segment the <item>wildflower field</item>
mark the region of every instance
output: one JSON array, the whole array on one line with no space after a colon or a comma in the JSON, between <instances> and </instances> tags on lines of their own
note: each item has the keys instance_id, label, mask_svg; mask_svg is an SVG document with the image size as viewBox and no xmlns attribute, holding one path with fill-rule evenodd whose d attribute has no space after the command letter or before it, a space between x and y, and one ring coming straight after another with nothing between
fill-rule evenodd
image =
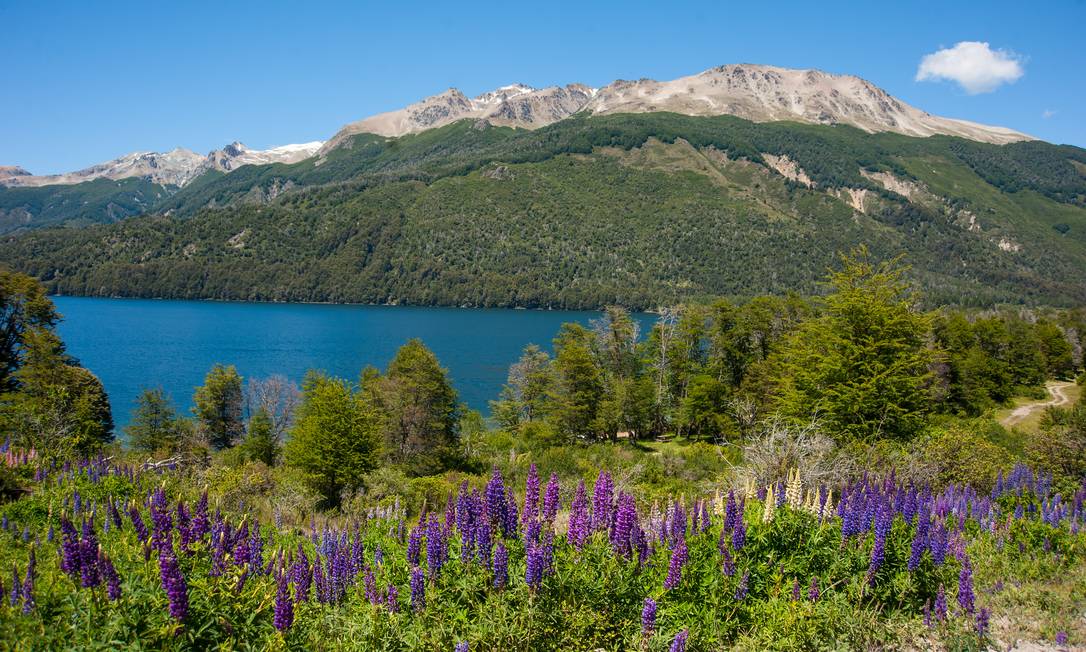
<instances>
[{"instance_id":1,"label":"wildflower field","mask_svg":"<svg viewBox=\"0 0 1086 652\"><path fill-rule=\"evenodd\" d=\"M631 650L894 648L984 649L995 644L992 627L1009 603L1005 593L1081 574L1086 537L1081 531L1086 486L1067 496L1056 492L1049 478L1020 465L983 493L958 485L937 492L871 473L846 486L807 486L798 473L774 485L725 487L705 495L646 501L620 487L606 470L576 485L541 476L532 463L523 486L508 484L500 471L467 480L445 503L411 514L395 499L326 521L279 512L266 523L244 510L223 510L180 469L148 469L100 458L54 465L8 445L3 452L6 466L31 489L1 508L0 557L5 598L0 609L0 643L11 649L88 649ZM1057 646L1082 646L1080 615L1053 610L1038 636Z\"/></svg>"}]
</instances>

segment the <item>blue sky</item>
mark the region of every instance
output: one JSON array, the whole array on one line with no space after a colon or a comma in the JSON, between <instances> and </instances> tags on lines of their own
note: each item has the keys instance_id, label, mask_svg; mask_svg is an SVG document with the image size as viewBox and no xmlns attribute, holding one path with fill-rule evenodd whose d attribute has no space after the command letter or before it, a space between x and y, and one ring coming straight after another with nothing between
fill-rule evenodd
<instances>
[{"instance_id":1,"label":"blue sky","mask_svg":"<svg viewBox=\"0 0 1086 652\"><path fill-rule=\"evenodd\" d=\"M1051 141L1086 146L1086 48L1082 48L1086 2L901 3L603 2L464 3L256 2L0 2L0 164L19 164L38 174L76 169L135 150L166 150L180 145L203 153L236 139L256 148L327 138L343 124L455 86L472 95L514 81L537 86L574 82L603 85L617 78L674 78L726 63L761 63L860 75L930 113L1011 127ZM974 95L953 81L916 81L921 58L964 41L985 42L1014 61L1022 75L1017 80Z\"/></svg>"}]
</instances>

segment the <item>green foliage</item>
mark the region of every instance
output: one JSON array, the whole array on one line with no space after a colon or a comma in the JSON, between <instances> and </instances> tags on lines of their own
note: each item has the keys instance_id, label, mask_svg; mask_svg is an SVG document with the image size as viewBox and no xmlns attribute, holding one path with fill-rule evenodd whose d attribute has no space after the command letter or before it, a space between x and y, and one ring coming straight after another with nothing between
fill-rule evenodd
<instances>
[{"instance_id":1,"label":"green foliage","mask_svg":"<svg viewBox=\"0 0 1086 652\"><path fill-rule=\"evenodd\" d=\"M15 273L0 267L0 392L15 390L17 386L12 374L24 364L30 334L36 330L53 330L60 317L42 285L33 278L23 274Z\"/></svg>"},{"instance_id":2,"label":"green foliage","mask_svg":"<svg viewBox=\"0 0 1086 652\"><path fill-rule=\"evenodd\" d=\"M784 413L804 420L815 414L835 436L847 439L869 439L883 436L908 440L923 425L930 406L930 368L936 357L924 338L930 327L930 318L917 310L912 288L903 279L904 269L898 260L875 263L864 248L842 257L842 268L829 276L833 292L826 298L826 315L803 323L781 354L783 368L779 407Z\"/></svg>"},{"instance_id":3,"label":"green foliage","mask_svg":"<svg viewBox=\"0 0 1086 652\"><path fill-rule=\"evenodd\" d=\"M176 187L156 184L145 178L129 178L116 180L101 179L70 185L50 185L38 187L0 187L0 234L17 233L26 230L49 227L79 227L95 223L109 223L150 211L177 191Z\"/></svg>"},{"instance_id":4,"label":"green foliage","mask_svg":"<svg viewBox=\"0 0 1086 652\"><path fill-rule=\"evenodd\" d=\"M568 119L539 130L477 129L468 121L392 140L363 134L316 166L313 159L292 165L246 166L227 175L208 173L156 208L175 211L170 218L145 216L102 227L35 231L0 243L0 258L43 279L53 291L74 294L263 300L585 308L615 304L646 309L713 296L747 297L792 291L811 295L834 254L866 242L879 257L906 252L931 304L1072 304L1086 299L1086 213L1072 163L1085 156L1081 150L1038 143L997 146L944 137L912 138L890 134L866 134L851 128L778 123L756 124L735 118L645 114ZM815 181L809 189L764 166L763 153L790 157ZM927 191L910 199L886 190L863 173L888 172ZM868 191L864 212L855 211L844 188ZM1004 237L1022 246L1006 252L996 244ZM492 174L499 163L508 173Z\"/></svg>"},{"instance_id":5,"label":"green foliage","mask_svg":"<svg viewBox=\"0 0 1086 652\"><path fill-rule=\"evenodd\" d=\"M1086 400L1080 398L1077 404L1068 409L1058 408L1048 408L1042 418L1040 433L1027 441L1027 451L1030 461L1036 466L1054 473L1063 488L1076 488L1086 474Z\"/></svg>"},{"instance_id":6,"label":"green foliage","mask_svg":"<svg viewBox=\"0 0 1086 652\"><path fill-rule=\"evenodd\" d=\"M381 416L344 380L329 377L319 372L310 372L303 383L302 398L285 450L285 463L303 472L310 487L321 495L326 506L339 505L343 493L361 488L364 475L378 465L381 453Z\"/></svg>"},{"instance_id":7,"label":"green foliage","mask_svg":"<svg viewBox=\"0 0 1086 652\"><path fill-rule=\"evenodd\" d=\"M184 428L178 415L170 400L161 388L144 389L138 398L136 408L129 423L125 428L128 446L135 451L146 453L160 452L169 454L181 450Z\"/></svg>"},{"instance_id":8,"label":"green foliage","mask_svg":"<svg viewBox=\"0 0 1086 652\"><path fill-rule=\"evenodd\" d=\"M402 465L415 475L424 475L438 472L455 461L461 411L457 395L448 378L447 370L441 367L435 355L419 339L413 339L400 348L383 377L372 371L364 372L362 384L364 394L372 406L381 415L385 455L391 463Z\"/></svg>"},{"instance_id":9,"label":"green foliage","mask_svg":"<svg viewBox=\"0 0 1086 652\"><path fill-rule=\"evenodd\" d=\"M268 466L273 466L278 458L280 447L275 435L271 418L264 409L259 409L249 420L246 436L240 447L246 458L255 461L261 462Z\"/></svg>"},{"instance_id":10,"label":"green foliage","mask_svg":"<svg viewBox=\"0 0 1086 652\"><path fill-rule=\"evenodd\" d=\"M196 388L193 398L193 412L197 419L198 432L217 451L233 445L242 437L245 431L242 419L242 379L233 365L227 366L216 364L208 373L202 386Z\"/></svg>"}]
</instances>

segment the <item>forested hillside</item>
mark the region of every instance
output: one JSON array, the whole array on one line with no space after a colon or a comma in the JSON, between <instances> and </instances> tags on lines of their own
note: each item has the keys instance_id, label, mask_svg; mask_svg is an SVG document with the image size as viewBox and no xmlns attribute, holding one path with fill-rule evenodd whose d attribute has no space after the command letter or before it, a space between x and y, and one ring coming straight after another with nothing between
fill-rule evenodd
<instances>
[{"instance_id":1,"label":"forested hillside","mask_svg":"<svg viewBox=\"0 0 1086 652\"><path fill-rule=\"evenodd\" d=\"M539 307L596 307L613 303L642 308L711 296L751 296L763 293L814 293L834 253L865 242L878 257L905 252L930 301L982 305L997 303L1068 304L1086 299L1086 150L1037 142L997 146L948 137L916 138L833 127L779 123L757 124L731 117L696 118L667 113L572 118L532 132L467 121L396 139L362 134L324 157L291 165L247 166L226 174L207 174L154 206L160 214L84 229L46 230L9 237L0 245L0 258L42 279L53 292L89 295Z\"/></svg>"}]
</instances>

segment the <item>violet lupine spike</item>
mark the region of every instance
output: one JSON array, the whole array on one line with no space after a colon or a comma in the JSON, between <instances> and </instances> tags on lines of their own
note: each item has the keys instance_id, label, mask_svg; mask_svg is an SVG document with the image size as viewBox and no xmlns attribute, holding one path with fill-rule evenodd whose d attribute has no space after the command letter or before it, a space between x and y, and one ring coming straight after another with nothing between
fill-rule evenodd
<instances>
[{"instance_id":1,"label":"violet lupine spike","mask_svg":"<svg viewBox=\"0 0 1086 652\"><path fill-rule=\"evenodd\" d=\"M632 551L631 544L631 533L637 522L636 500L630 494L620 493L618 501L618 508L614 524L611 533L611 545L615 554L624 559L629 559Z\"/></svg>"},{"instance_id":2,"label":"violet lupine spike","mask_svg":"<svg viewBox=\"0 0 1086 652\"><path fill-rule=\"evenodd\" d=\"M567 540L578 552L582 550L587 540L591 524L589 517L585 483L581 479L571 505L570 519L567 534Z\"/></svg>"},{"instance_id":3,"label":"violet lupine spike","mask_svg":"<svg viewBox=\"0 0 1086 652\"><path fill-rule=\"evenodd\" d=\"M664 588L668 590L674 589L680 585L682 578L682 570L687 560L687 549L685 541L680 539L673 550L670 558L668 572L664 584Z\"/></svg>"},{"instance_id":4,"label":"violet lupine spike","mask_svg":"<svg viewBox=\"0 0 1086 652\"><path fill-rule=\"evenodd\" d=\"M491 527L488 520L484 519L477 524L475 531L475 537L474 544L478 561L485 566L489 566L491 562L491 557L493 542Z\"/></svg>"},{"instance_id":5,"label":"violet lupine spike","mask_svg":"<svg viewBox=\"0 0 1086 652\"><path fill-rule=\"evenodd\" d=\"M811 578L811 579L807 594L808 600L812 602L816 602L820 599L821 595L819 584L817 576Z\"/></svg>"},{"instance_id":6,"label":"violet lupine spike","mask_svg":"<svg viewBox=\"0 0 1086 652\"><path fill-rule=\"evenodd\" d=\"M593 532L609 529L610 525L613 506L613 482L611 476L605 470L601 470L595 483L590 527Z\"/></svg>"},{"instance_id":7,"label":"violet lupine spike","mask_svg":"<svg viewBox=\"0 0 1086 652\"><path fill-rule=\"evenodd\" d=\"M294 616L293 603L291 597L287 575L284 573L280 573L277 580L277 590L274 611L273 623L276 629L283 632L289 629L293 624Z\"/></svg>"},{"instance_id":8,"label":"violet lupine spike","mask_svg":"<svg viewBox=\"0 0 1086 652\"><path fill-rule=\"evenodd\" d=\"M506 501L505 518L502 529L503 536L510 538L516 538L519 528L518 519L519 521L519 511L511 489L508 489Z\"/></svg>"},{"instance_id":9,"label":"violet lupine spike","mask_svg":"<svg viewBox=\"0 0 1086 652\"><path fill-rule=\"evenodd\" d=\"M892 525L893 515L891 504L884 500L878 508L875 518L874 533L874 543L867 573L867 583L874 586L876 574L884 562L886 541Z\"/></svg>"},{"instance_id":10,"label":"violet lupine spike","mask_svg":"<svg viewBox=\"0 0 1086 652\"><path fill-rule=\"evenodd\" d=\"M86 520L83 525L83 535L79 543L80 569L80 580L82 588L90 588L97 587L102 582L98 567L98 557L99 547L92 520Z\"/></svg>"},{"instance_id":11,"label":"violet lupine spike","mask_svg":"<svg viewBox=\"0 0 1086 652\"><path fill-rule=\"evenodd\" d=\"M965 613L973 614L975 609L975 598L973 588L972 566L968 557L964 557L962 561L962 567L959 576L959 586L957 598L959 605Z\"/></svg>"},{"instance_id":12,"label":"violet lupine spike","mask_svg":"<svg viewBox=\"0 0 1086 652\"><path fill-rule=\"evenodd\" d=\"M749 578L750 574L748 569L743 575L735 592L735 598L737 601L741 601L745 600L748 594L749 586Z\"/></svg>"},{"instance_id":13,"label":"violet lupine spike","mask_svg":"<svg viewBox=\"0 0 1086 652\"><path fill-rule=\"evenodd\" d=\"M210 531L208 507L208 492L205 488L192 514L191 529L190 533L192 537L193 541L199 541Z\"/></svg>"},{"instance_id":14,"label":"violet lupine spike","mask_svg":"<svg viewBox=\"0 0 1086 652\"><path fill-rule=\"evenodd\" d=\"M447 558L447 544L445 539L443 527L436 517L431 516L427 525L426 540L426 559L431 578L435 578L439 576L442 568Z\"/></svg>"},{"instance_id":15,"label":"violet lupine spike","mask_svg":"<svg viewBox=\"0 0 1086 652\"><path fill-rule=\"evenodd\" d=\"M415 567L411 570L410 581L410 599L412 608L417 614L424 610L426 605L425 598L425 577L422 571L419 567Z\"/></svg>"},{"instance_id":16,"label":"violet lupine spike","mask_svg":"<svg viewBox=\"0 0 1086 652\"><path fill-rule=\"evenodd\" d=\"M641 621L642 625L641 634L643 638L647 639L651 637L655 629L657 606L656 602L650 597L646 597L644 601L641 617Z\"/></svg>"},{"instance_id":17,"label":"violet lupine spike","mask_svg":"<svg viewBox=\"0 0 1086 652\"><path fill-rule=\"evenodd\" d=\"M188 612L188 598L187 585L178 565L176 557L170 552L161 552L159 557L161 585L167 595L170 615L178 622L183 622Z\"/></svg>"},{"instance_id":18,"label":"violet lupine spike","mask_svg":"<svg viewBox=\"0 0 1086 652\"><path fill-rule=\"evenodd\" d=\"M800 583L798 578L795 577L792 592L792 602L798 602L801 597L801 588Z\"/></svg>"},{"instance_id":19,"label":"violet lupine spike","mask_svg":"<svg viewBox=\"0 0 1086 652\"><path fill-rule=\"evenodd\" d=\"M121 584L120 579L111 560L105 554L100 552L99 564L105 583L108 600L115 601L121 597Z\"/></svg>"},{"instance_id":20,"label":"violet lupine spike","mask_svg":"<svg viewBox=\"0 0 1086 652\"><path fill-rule=\"evenodd\" d=\"M534 591L538 590L542 580L544 567L544 563L542 547L538 545L529 545L526 551L526 562L525 581L529 588Z\"/></svg>"},{"instance_id":21,"label":"violet lupine spike","mask_svg":"<svg viewBox=\"0 0 1086 652\"><path fill-rule=\"evenodd\" d=\"M670 647L668 652L685 652L689 633L689 629L684 629L677 634Z\"/></svg>"},{"instance_id":22,"label":"violet lupine spike","mask_svg":"<svg viewBox=\"0 0 1086 652\"><path fill-rule=\"evenodd\" d=\"M468 642L464 641L460 641L455 645L454 652L469 652L470 648Z\"/></svg>"},{"instance_id":23,"label":"violet lupine spike","mask_svg":"<svg viewBox=\"0 0 1086 652\"><path fill-rule=\"evenodd\" d=\"M736 522L732 535L732 548L737 552L741 550L745 544L746 538L746 527L744 518L742 516L742 511L740 511L740 516Z\"/></svg>"},{"instance_id":24,"label":"violet lupine spike","mask_svg":"<svg viewBox=\"0 0 1086 652\"><path fill-rule=\"evenodd\" d=\"M399 603L398 590L396 586L389 584L385 602L386 606L390 613L398 613L399 609Z\"/></svg>"},{"instance_id":25,"label":"violet lupine spike","mask_svg":"<svg viewBox=\"0 0 1086 652\"><path fill-rule=\"evenodd\" d=\"M504 588L508 582L508 552L503 542L499 542L495 550L492 570L493 574L493 586L499 589Z\"/></svg>"},{"instance_id":26,"label":"violet lupine spike","mask_svg":"<svg viewBox=\"0 0 1086 652\"><path fill-rule=\"evenodd\" d=\"M18 605L22 598L22 584L20 578L20 574L17 567L13 562L12 569L12 589L9 598L10 606L14 608Z\"/></svg>"},{"instance_id":27,"label":"violet lupine spike","mask_svg":"<svg viewBox=\"0 0 1086 652\"><path fill-rule=\"evenodd\" d=\"M61 563L61 570L65 572L74 578L80 575L80 565L81 559L79 541L79 536L74 526L70 520L62 516L61 523L62 541L61 548L62 552Z\"/></svg>"},{"instance_id":28,"label":"violet lupine spike","mask_svg":"<svg viewBox=\"0 0 1086 652\"><path fill-rule=\"evenodd\" d=\"M494 467L491 478L487 484L485 493L487 517L493 525L504 530L507 526L508 519L506 512L508 508L503 477L499 469Z\"/></svg>"},{"instance_id":29,"label":"violet lupine spike","mask_svg":"<svg viewBox=\"0 0 1086 652\"><path fill-rule=\"evenodd\" d=\"M727 547L721 549L723 559L722 568L724 575L728 577L734 576L735 570L733 559Z\"/></svg>"},{"instance_id":30,"label":"violet lupine spike","mask_svg":"<svg viewBox=\"0 0 1086 652\"><path fill-rule=\"evenodd\" d=\"M975 622L977 634L980 639L984 639L987 633L989 624L990 612L988 608L981 608L976 615Z\"/></svg>"},{"instance_id":31,"label":"violet lupine spike","mask_svg":"<svg viewBox=\"0 0 1086 652\"><path fill-rule=\"evenodd\" d=\"M945 591L944 587L941 583L938 588L933 609L936 620L941 622L946 620L948 611Z\"/></svg>"},{"instance_id":32,"label":"violet lupine spike","mask_svg":"<svg viewBox=\"0 0 1086 652\"><path fill-rule=\"evenodd\" d=\"M138 507L133 502L128 509L129 515L138 538L142 542L148 540L149 533L139 511Z\"/></svg>"},{"instance_id":33,"label":"violet lupine spike","mask_svg":"<svg viewBox=\"0 0 1086 652\"><path fill-rule=\"evenodd\" d=\"M416 567L420 562L421 558L422 540L423 534L421 524L413 527L409 535L406 557L409 564Z\"/></svg>"},{"instance_id":34,"label":"violet lupine spike","mask_svg":"<svg viewBox=\"0 0 1086 652\"><path fill-rule=\"evenodd\" d=\"M536 466L533 462L529 468L525 486L525 496L522 520L526 522L530 520L537 520L539 513L540 489L540 480Z\"/></svg>"},{"instance_id":35,"label":"violet lupine spike","mask_svg":"<svg viewBox=\"0 0 1086 652\"><path fill-rule=\"evenodd\" d=\"M543 499L543 518L549 523L553 523L560 507L560 485L558 477L556 473L552 473L547 484Z\"/></svg>"}]
</instances>

